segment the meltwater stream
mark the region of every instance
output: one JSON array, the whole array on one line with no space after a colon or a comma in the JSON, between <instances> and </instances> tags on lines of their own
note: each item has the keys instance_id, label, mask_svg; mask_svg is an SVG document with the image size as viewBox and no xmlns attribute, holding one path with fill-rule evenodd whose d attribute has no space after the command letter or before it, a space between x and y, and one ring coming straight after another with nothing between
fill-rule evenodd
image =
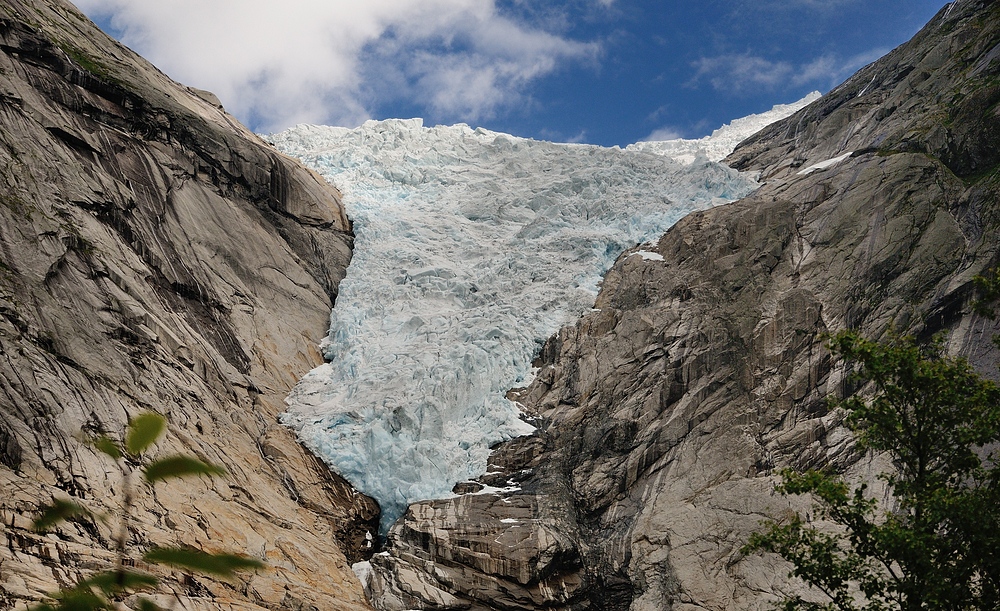
<instances>
[{"instance_id":1,"label":"meltwater stream","mask_svg":"<svg viewBox=\"0 0 1000 611\"><path fill-rule=\"evenodd\" d=\"M296 428L301 440L360 490L378 500L383 509L383 533L412 501L449 496L454 484L483 474L490 445L533 430L504 393L530 381L532 360L546 338L592 307L601 276L624 249L657 237L687 213L744 196L756 186L752 179L685 149L685 164L654 152L535 141L463 126L425 128L419 119L369 122L357 129L302 126L269 137L278 149L300 158L341 189L356 235L354 256L340 290L323 353L329 362L306 375L288 398L284 422Z\"/></svg>"}]
</instances>

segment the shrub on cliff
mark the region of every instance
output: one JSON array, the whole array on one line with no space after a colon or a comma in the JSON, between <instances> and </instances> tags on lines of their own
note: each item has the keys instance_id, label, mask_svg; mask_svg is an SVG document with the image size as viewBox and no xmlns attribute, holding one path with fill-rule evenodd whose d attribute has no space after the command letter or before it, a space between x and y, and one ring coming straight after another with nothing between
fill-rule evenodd
<instances>
[{"instance_id":1,"label":"shrub on cliff","mask_svg":"<svg viewBox=\"0 0 1000 611\"><path fill-rule=\"evenodd\" d=\"M117 563L114 569L94 574L73 586L53 594L53 602L36 606L34 611L89 611L118 609L117 604L127 598L132 598L133 607L141 611L154 611L161 608L148 598L134 595L139 592L154 590L160 584L157 576L127 568L132 563L128 555L127 540L133 502L133 485L129 470L122 462L126 457L138 462L146 451L164 432L167 421L160 415L148 411L132 419L122 445L105 435L92 441L95 447L118 463L122 470L123 496L119 531L116 543ZM230 579L236 571L263 567L260 561L240 555L226 554L211 554L187 547L159 547L147 551L141 558L148 563L166 565L188 571ZM185 455L174 455L148 462L142 470L143 482L149 486L173 478L206 475L221 475L226 472L219 467ZM71 500L54 500L52 504L44 508L34 524L35 530L44 531L64 520L89 514L85 508Z\"/></svg>"},{"instance_id":2,"label":"shrub on cliff","mask_svg":"<svg viewBox=\"0 0 1000 611\"><path fill-rule=\"evenodd\" d=\"M837 475L815 471L801 473L785 470L777 490L784 494L812 494L819 516L839 526L841 530L821 529L800 515L782 523L770 523L766 531L753 534L744 551L774 551L793 564L793 574L826 595L824 603L791 596L782 608L845 611L996 609L1000 603L1000 471L993 448L1000 439L1000 388L979 376L964 359L944 356L940 341L923 347L907 336L880 343L844 331L829 340L830 349L848 362L857 381L874 386L872 397L856 395L835 403L848 413L847 422L856 435L859 447L890 456L896 469L882 476L891 495L887 506L871 497L865 485L852 487Z\"/></svg>"}]
</instances>

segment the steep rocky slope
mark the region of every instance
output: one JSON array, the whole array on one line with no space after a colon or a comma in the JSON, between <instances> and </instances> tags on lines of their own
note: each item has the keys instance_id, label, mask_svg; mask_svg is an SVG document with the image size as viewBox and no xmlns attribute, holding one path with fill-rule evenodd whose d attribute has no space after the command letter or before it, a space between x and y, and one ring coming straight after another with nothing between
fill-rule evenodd
<instances>
[{"instance_id":1,"label":"steep rocky slope","mask_svg":"<svg viewBox=\"0 0 1000 611\"><path fill-rule=\"evenodd\" d=\"M364 554L367 530L377 524L378 507L320 466L275 419L296 377L322 361L314 346L326 330L330 306L350 257L351 233L336 192L315 175L271 149L228 116L211 94L180 87L100 31L63 0L8 0L0 5L0 491L0 607L20 607L110 561L114 522L80 519L47 536L30 532L30 522L39 505L70 494L96 513L114 514L121 502L119 469L83 441L100 432L120 437L130 417L149 409L167 415L170 430L156 452L187 452L227 467L228 479L186 481L140 491L129 544L140 550L152 544L190 544L210 550L240 550L268 561L270 568L234 583L167 578L183 608L360 609L368 607L341 548L354 560Z\"/></svg>"},{"instance_id":2,"label":"steep rocky slope","mask_svg":"<svg viewBox=\"0 0 1000 611\"><path fill-rule=\"evenodd\" d=\"M648 250L664 258L625 252L605 279L595 310L548 341L539 360L540 371L533 385L514 394L543 423L537 434L502 445L493 456L493 470L480 482L461 484L457 498L414 504L390 534L387 553L374 557L373 599L380 608L625 609L765 609L778 593L802 587L786 579L787 567L766 556L743 557L738 549L763 518L789 511L788 501L772 493L776 469L833 465L855 478L871 478L878 461L855 451L838 413L829 411L823 397L846 390L838 367L822 347L822 333L850 327L876 337L891 326L924 335L947 328L951 351L970 357L984 372L995 371L991 324L969 314L970 278L996 262L1000 148L1000 6L990 2L960 0L945 7L918 36L800 112L742 145L729 160L739 168L760 171L765 184L748 199L686 217Z\"/></svg>"}]
</instances>

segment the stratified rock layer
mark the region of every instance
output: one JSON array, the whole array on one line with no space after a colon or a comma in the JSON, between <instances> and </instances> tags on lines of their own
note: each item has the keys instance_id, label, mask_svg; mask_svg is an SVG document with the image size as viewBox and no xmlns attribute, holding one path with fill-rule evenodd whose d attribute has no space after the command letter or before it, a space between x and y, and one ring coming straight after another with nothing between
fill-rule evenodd
<instances>
[{"instance_id":1,"label":"stratified rock layer","mask_svg":"<svg viewBox=\"0 0 1000 611\"><path fill-rule=\"evenodd\" d=\"M384 609L766 609L780 593L803 589L787 579L788 567L768 556L744 557L738 550L765 517L781 517L792 505L772 492L777 469L834 466L853 478L870 479L880 466L856 451L838 413L828 411L825 396L850 391L822 343L822 334L849 327L877 337L892 326L922 335L949 329L948 347L990 372L995 367L989 340L995 328L967 312L971 278L996 262L1000 76L1000 6L967 0L948 5L917 37L794 116L743 144L730 159L741 169L760 171L766 184L744 201L687 216L659 240L654 257L625 252L607 276L593 312L548 341L533 385L513 393L543 423L538 434L500 446L484 483L509 488L499 491L464 483L457 498L414 504L390 533L387 553L374 558L374 604Z\"/></svg>"},{"instance_id":2,"label":"stratified rock layer","mask_svg":"<svg viewBox=\"0 0 1000 611\"><path fill-rule=\"evenodd\" d=\"M368 607L341 548L355 560L365 554L367 529L376 527L378 509L303 450L275 419L295 378L322 361L314 346L326 331L331 303L350 257L351 233L336 192L312 173L274 151L228 116L211 94L181 87L102 33L71 6L59 0L9 0L0 7L0 493L0 607L21 606L110 563L116 521L78 519L45 536L30 532L31 519L41 504L71 495L97 513L114 515L121 503L120 468L83 441L100 433L120 437L130 418L147 409L166 415L170 428L154 454L185 452L222 465L230 472L226 479L185 480L139 491L128 543L137 553L155 544L187 544L213 551L236 550L265 560L270 567L231 584L199 578L167 583L184 608L361 609Z\"/></svg>"}]
</instances>

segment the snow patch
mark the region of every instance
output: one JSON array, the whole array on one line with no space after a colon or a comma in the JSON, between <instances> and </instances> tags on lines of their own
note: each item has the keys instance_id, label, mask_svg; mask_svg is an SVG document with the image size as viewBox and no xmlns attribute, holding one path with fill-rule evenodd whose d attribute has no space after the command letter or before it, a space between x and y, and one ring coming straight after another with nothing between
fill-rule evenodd
<instances>
[{"instance_id":1,"label":"snow patch","mask_svg":"<svg viewBox=\"0 0 1000 611\"><path fill-rule=\"evenodd\" d=\"M853 154L853 150L840 156L822 161L812 165L798 172L797 175L807 175L813 172L829 168L849 158Z\"/></svg>"},{"instance_id":2,"label":"snow patch","mask_svg":"<svg viewBox=\"0 0 1000 611\"><path fill-rule=\"evenodd\" d=\"M875 74L867 85L858 93L856 97L860 98L861 97L865 94L874 82L878 75L876 74Z\"/></svg>"},{"instance_id":3,"label":"snow patch","mask_svg":"<svg viewBox=\"0 0 1000 611\"><path fill-rule=\"evenodd\" d=\"M370 591L371 578L373 569L371 564L368 560L351 565L352 570L361 583L367 595Z\"/></svg>"},{"instance_id":4,"label":"snow patch","mask_svg":"<svg viewBox=\"0 0 1000 611\"><path fill-rule=\"evenodd\" d=\"M665 261L662 255L658 253L646 251L636 251L628 255L629 257L636 256L641 256L642 260L653 261Z\"/></svg>"}]
</instances>

